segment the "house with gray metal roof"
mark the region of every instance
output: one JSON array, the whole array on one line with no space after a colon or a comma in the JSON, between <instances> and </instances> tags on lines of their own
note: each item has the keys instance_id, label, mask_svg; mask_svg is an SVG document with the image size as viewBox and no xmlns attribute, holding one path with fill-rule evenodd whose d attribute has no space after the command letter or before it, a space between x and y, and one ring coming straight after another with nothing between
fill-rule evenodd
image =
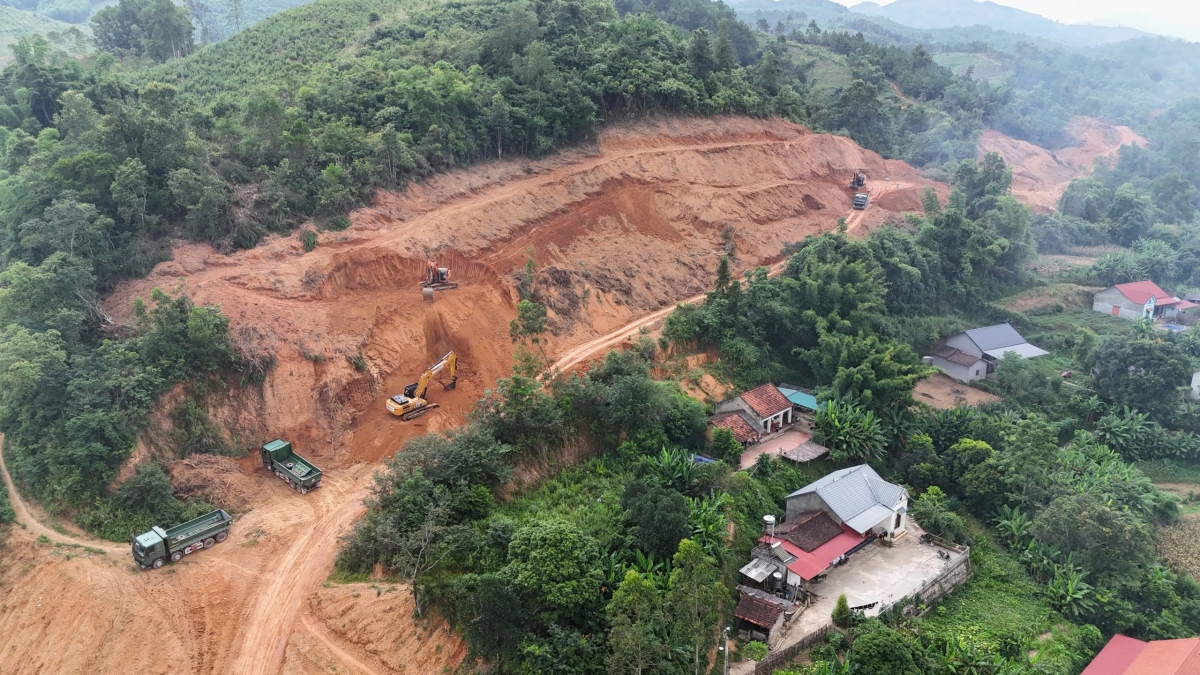
<instances>
[{"instance_id":1,"label":"house with gray metal roof","mask_svg":"<svg viewBox=\"0 0 1200 675\"><path fill-rule=\"evenodd\" d=\"M906 532L907 493L904 487L884 481L869 465L865 464L836 471L788 495L786 499L786 517L789 521L806 513L821 511L828 513L835 521L863 535L871 533L891 539Z\"/></svg>"},{"instance_id":2,"label":"house with gray metal roof","mask_svg":"<svg viewBox=\"0 0 1200 675\"><path fill-rule=\"evenodd\" d=\"M1013 353L1023 358L1032 358L1049 353L1029 343L1009 323L985 327L971 329L948 338L936 346L931 355L931 362L955 380L968 382L984 378L995 369L995 363L1009 353Z\"/></svg>"}]
</instances>

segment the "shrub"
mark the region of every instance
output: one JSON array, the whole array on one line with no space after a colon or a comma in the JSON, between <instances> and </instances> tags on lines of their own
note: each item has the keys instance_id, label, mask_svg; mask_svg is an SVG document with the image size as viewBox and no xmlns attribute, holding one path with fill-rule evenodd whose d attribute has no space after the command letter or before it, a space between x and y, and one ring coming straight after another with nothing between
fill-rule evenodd
<instances>
[{"instance_id":1,"label":"shrub","mask_svg":"<svg viewBox=\"0 0 1200 675\"><path fill-rule=\"evenodd\" d=\"M853 625L853 615L849 607L847 597L843 594L838 597L834 610L831 616L833 623L837 626L843 628L847 628Z\"/></svg>"},{"instance_id":2,"label":"shrub","mask_svg":"<svg viewBox=\"0 0 1200 675\"><path fill-rule=\"evenodd\" d=\"M769 649L767 645L759 641L750 641L739 649L742 656L749 660L757 661L761 661L767 657Z\"/></svg>"},{"instance_id":3,"label":"shrub","mask_svg":"<svg viewBox=\"0 0 1200 675\"><path fill-rule=\"evenodd\" d=\"M318 234L316 230L312 229L304 229L301 235L301 239L305 252L310 252L314 250L318 243Z\"/></svg>"},{"instance_id":4,"label":"shrub","mask_svg":"<svg viewBox=\"0 0 1200 675\"><path fill-rule=\"evenodd\" d=\"M326 229L330 231L343 231L351 225L350 219L344 215L339 215L330 219L326 225Z\"/></svg>"}]
</instances>

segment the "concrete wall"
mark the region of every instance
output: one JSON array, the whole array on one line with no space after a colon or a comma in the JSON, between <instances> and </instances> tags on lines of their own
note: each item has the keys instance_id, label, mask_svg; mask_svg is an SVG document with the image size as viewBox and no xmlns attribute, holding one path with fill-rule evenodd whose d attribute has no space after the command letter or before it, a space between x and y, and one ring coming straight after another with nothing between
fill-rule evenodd
<instances>
[{"instance_id":1,"label":"concrete wall","mask_svg":"<svg viewBox=\"0 0 1200 675\"><path fill-rule=\"evenodd\" d=\"M814 492L786 498L786 518L790 519L801 513L820 511L825 511L833 520L839 524L842 522L835 513L830 510L818 494Z\"/></svg>"},{"instance_id":2,"label":"concrete wall","mask_svg":"<svg viewBox=\"0 0 1200 675\"><path fill-rule=\"evenodd\" d=\"M1110 287L1095 294L1093 300L1093 310L1105 314L1112 315L1113 306L1117 307L1117 316L1129 320L1136 320L1141 318L1143 314L1143 305L1133 303L1114 287Z\"/></svg>"},{"instance_id":3,"label":"concrete wall","mask_svg":"<svg viewBox=\"0 0 1200 675\"><path fill-rule=\"evenodd\" d=\"M978 358L983 358L983 352L966 333L961 333L946 339L946 345L975 356Z\"/></svg>"},{"instance_id":4,"label":"concrete wall","mask_svg":"<svg viewBox=\"0 0 1200 675\"><path fill-rule=\"evenodd\" d=\"M986 375L986 364L981 361L970 367L961 365L950 361L941 357L935 355L932 357L934 366L940 369L953 379L957 381L968 382L984 378Z\"/></svg>"}]
</instances>

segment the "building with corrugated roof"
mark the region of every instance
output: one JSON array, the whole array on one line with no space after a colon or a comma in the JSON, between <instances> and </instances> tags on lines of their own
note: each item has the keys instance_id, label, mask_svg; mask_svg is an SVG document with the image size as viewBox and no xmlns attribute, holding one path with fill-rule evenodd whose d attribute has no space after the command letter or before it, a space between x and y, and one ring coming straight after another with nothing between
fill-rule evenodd
<instances>
[{"instance_id":1,"label":"building with corrugated roof","mask_svg":"<svg viewBox=\"0 0 1200 675\"><path fill-rule=\"evenodd\" d=\"M908 492L901 486L884 481L869 465L864 464L836 471L788 495L786 499L786 519L791 520L805 513L826 512L837 522L862 535L871 533L892 538L905 532Z\"/></svg>"},{"instance_id":2,"label":"building with corrugated roof","mask_svg":"<svg viewBox=\"0 0 1200 675\"><path fill-rule=\"evenodd\" d=\"M1011 353L1024 358L1035 358L1049 353L1029 343L1008 323L971 329L940 341L931 354L932 364L954 379L964 383L985 378L989 372L993 372L995 363Z\"/></svg>"}]
</instances>

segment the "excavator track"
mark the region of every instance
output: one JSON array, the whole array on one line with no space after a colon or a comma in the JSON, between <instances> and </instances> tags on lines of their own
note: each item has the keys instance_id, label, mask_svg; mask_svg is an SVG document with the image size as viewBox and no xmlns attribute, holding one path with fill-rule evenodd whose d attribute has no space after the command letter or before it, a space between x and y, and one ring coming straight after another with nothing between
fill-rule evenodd
<instances>
[{"instance_id":1,"label":"excavator track","mask_svg":"<svg viewBox=\"0 0 1200 675\"><path fill-rule=\"evenodd\" d=\"M454 282L447 282L433 283L423 282L419 285L423 288L431 288L436 291L454 289L458 287L458 284Z\"/></svg>"},{"instance_id":2,"label":"excavator track","mask_svg":"<svg viewBox=\"0 0 1200 675\"><path fill-rule=\"evenodd\" d=\"M440 407L438 403L429 403L415 410L409 412L401 416L401 421L409 421L415 419L420 416L437 408Z\"/></svg>"}]
</instances>

